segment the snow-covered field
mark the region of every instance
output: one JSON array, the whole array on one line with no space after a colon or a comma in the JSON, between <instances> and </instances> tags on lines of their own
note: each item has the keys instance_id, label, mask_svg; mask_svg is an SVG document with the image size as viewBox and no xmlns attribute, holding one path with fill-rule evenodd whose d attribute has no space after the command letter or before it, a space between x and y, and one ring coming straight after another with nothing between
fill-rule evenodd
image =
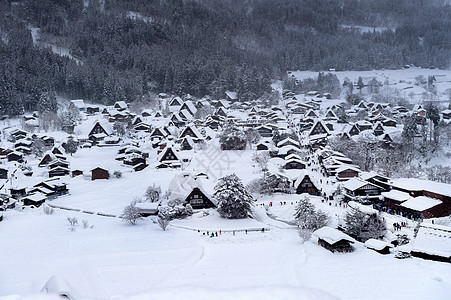
<instances>
[{"instance_id":1,"label":"snow-covered field","mask_svg":"<svg viewBox=\"0 0 451 300\"><path fill-rule=\"evenodd\" d=\"M352 71L331 71L330 73L335 74L342 84L345 78L347 78L356 83L359 77L368 80L375 78L384 85L388 82L388 87L395 89L399 94L399 95L408 99L413 96L412 103L416 104L423 100L423 96L422 94L426 92L425 88L417 85L415 85L417 76L422 76L427 80L429 76L434 76L436 80L434 84L437 90L437 94L441 100L449 102L449 96L445 94L445 90L450 89L451 83L451 70L428 69L423 68L412 67L408 69L386 70ZM294 71L289 74L297 79L314 78L318 77L318 72L308 71ZM325 73L329 73L329 71L325 71Z\"/></svg>"},{"instance_id":2,"label":"snow-covered field","mask_svg":"<svg viewBox=\"0 0 451 300\"><path fill-rule=\"evenodd\" d=\"M295 229L283 223L264 219L260 222L252 219L225 223L214 213L206 217L195 214L189 219L175 222L165 233L148 218L136 226L127 225L119 219L56 210L53 215L46 215L40 209L23 213L11 211L5 215L6 221L1 223L0 232L2 239L0 254L0 296L20 294L28 295L37 293L52 275L62 275L83 298L108 299L118 296L134 299L174 299L195 297L221 299L253 299L265 295L262 299L326 299L332 295L341 299L448 299L451 288L451 269L448 264L415 259L397 260L392 255L384 256L358 245L355 252L348 254L333 254L317 245L313 239L303 244ZM72 233L66 220L66 216L75 216L80 220L87 220L92 228L84 229L80 223ZM222 226L222 233L212 239L203 234L207 229L218 230ZM266 227L267 231L236 231L234 236L232 229L243 229L257 226ZM183 225L202 231L183 229Z\"/></svg>"}]
</instances>

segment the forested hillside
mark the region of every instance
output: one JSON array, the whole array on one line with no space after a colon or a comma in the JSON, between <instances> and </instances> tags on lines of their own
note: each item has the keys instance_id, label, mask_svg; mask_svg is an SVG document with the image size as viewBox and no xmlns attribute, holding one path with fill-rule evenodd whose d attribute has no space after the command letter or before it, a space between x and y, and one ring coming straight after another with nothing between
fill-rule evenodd
<instances>
[{"instance_id":1,"label":"forested hillside","mask_svg":"<svg viewBox=\"0 0 451 300\"><path fill-rule=\"evenodd\" d=\"M443 6L443 1L403 0L276 0L104 0L23 0L18 2L0 1L0 108L2 113L15 114L25 110L53 110L54 93L71 98L82 98L95 102L109 104L119 100L132 101L148 97L149 92L189 93L196 96L210 95L214 97L222 97L225 90L237 91L241 100L252 100L269 94L271 80L281 78L286 70L317 70L333 68L340 70L356 70L384 68L399 68L406 64L430 67L449 68L451 54L451 6ZM30 30L32 26L40 29L40 38L49 43L70 49L70 54L81 62L57 55L50 50L34 46ZM364 26L371 30L360 30Z\"/></svg>"}]
</instances>

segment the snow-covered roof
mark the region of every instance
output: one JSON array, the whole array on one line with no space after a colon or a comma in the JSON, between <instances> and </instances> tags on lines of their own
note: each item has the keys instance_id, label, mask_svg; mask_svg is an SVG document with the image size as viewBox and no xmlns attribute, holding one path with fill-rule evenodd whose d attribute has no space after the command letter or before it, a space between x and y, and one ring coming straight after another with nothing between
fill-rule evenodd
<instances>
[{"instance_id":1,"label":"snow-covered roof","mask_svg":"<svg viewBox=\"0 0 451 300\"><path fill-rule=\"evenodd\" d=\"M451 257L451 227L440 226L444 228L437 228L430 225L432 224L424 225L424 221L418 231L417 237L413 240L412 244L412 251L416 251L432 255L436 255L444 257Z\"/></svg>"},{"instance_id":2,"label":"snow-covered roof","mask_svg":"<svg viewBox=\"0 0 451 300\"><path fill-rule=\"evenodd\" d=\"M182 172L177 175L174 178L171 182L171 186L173 193L171 196L172 199L186 199L191 192L194 188L198 188L208 199L214 203L214 200L212 196L214 191L215 182L203 176L197 176L196 174L187 172Z\"/></svg>"},{"instance_id":3,"label":"snow-covered roof","mask_svg":"<svg viewBox=\"0 0 451 300\"><path fill-rule=\"evenodd\" d=\"M136 207L139 209L144 210L157 210L160 203L158 202L144 202L140 203L136 203Z\"/></svg>"},{"instance_id":4,"label":"snow-covered roof","mask_svg":"<svg viewBox=\"0 0 451 300\"><path fill-rule=\"evenodd\" d=\"M392 245L383 241L374 239L369 239L364 243L365 247L379 251L383 249L388 246L388 247L392 247Z\"/></svg>"},{"instance_id":5,"label":"snow-covered roof","mask_svg":"<svg viewBox=\"0 0 451 300\"><path fill-rule=\"evenodd\" d=\"M371 183L360 179L356 177L353 177L344 183L343 186L344 188L349 190L354 191L366 185L371 185L377 187L377 186Z\"/></svg>"},{"instance_id":6,"label":"snow-covered roof","mask_svg":"<svg viewBox=\"0 0 451 300\"><path fill-rule=\"evenodd\" d=\"M76 100L71 100L71 104L75 106L76 108L80 109L84 109L86 106L83 99L74 99Z\"/></svg>"},{"instance_id":7,"label":"snow-covered roof","mask_svg":"<svg viewBox=\"0 0 451 300\"><path fill-rule=\"evenodd\" d=\"M27 199L30 200L34 202L38 202L43 201L47 199L46 195L43 194L39 192L35 192L37 193L34 193L24 197L23 199Z\"/></svg>"},{"instance_id":8,"label":"snow-covered roof","mask_svg":"<svg viewBox=\"0 0 451 300\"><path fill-rule=\"evenodd\" d=\"M41 290L41 293L45 293L61 295L66 295L70 300L74 300L81 299L81 297L78 293L63 277L55 275L53 275L47 282Z\"/></svg>"},{"instance_id":9,"label":"snow-covered roof","mask_svg":"<svg viewBox=\"0 0 451 300\"><path fill-rule=\"evenodd\" d=\"M126 109L128 107L125 101L118 101L113 105L116 106L117 106L121 109Z\"/></svg>"},{"instance_id":10,"label":"snow-covered roof","mask_svg":"<svg viewBox=\"0 0 451 300\"><path fill-rule=\"evenodd\" d=\"M430 198L423 196L418 196L420 197L415 197L408 200L400 204L400 206L420 212L424 211L438 205L442 203L442 201L437 199Z\"/></svg>"},{"instance_id":11,"label":"snow-covered roof","mask_svg":"<svg viewBox=\"0 0 451 300\"><path fill-rule=\"evenodd\" d=\"M394 179L392 185L399 188L408 190L417 191L425 190L431 192L451 197L451 184L442 183L428 180L423 180L415 178L401 178L397 179Z\"/></svg>"},{"instance_id":12,"label":"snow-covered roof","mask_svg":"<svg viewBox=\"0 0 451 300\"><path fill-rule=\"evenodd\" d=\"M343 232L331 227L326 226L319 229L313 232L313 235L323 240L332 245L339 241L344 240L354 243L355 241L353 238Z\"/></svg>"},{"instance_id":13,"label":"snow-covered roof","mask_svg":"<svg viewBox=\"0 0 451 300\"><path fill-rule=\"evenodd\" d=\"M381 195L385 198L387 198L402 202L407 200L411 198L411 196L407 193L393 189L388 192L382 192Z\"/></svg>"},{"instance_id":14,"label":"snow-covered roof","mask_svg":"<svg viewBox=\"0 0 451 300\"><path fill-rule=\"evenodd\" d=\"M360 172L360 169L358 167L351 165L346 164L342 164L339 168L337 168L336 172L338 173L348 170L348 169L353 171Z\"/></svg>"},{"instance_id":15,"label":"snow-covered roof","mask_svg":"<svg viewBox=\"0 0 451 300\"><path fill-rule=\"evenodd\" d=\"M225 94L232 100L237 100L238 98L237 93L235 92L230 91L226 91Z\"/></svg>"},{"instance_id":16,"label":"snow-covered roof","mask_svg":"<svg viewBox=\"0 0 451 300\"><path fill-rule=\"evenodd\" d=\"M359 175L361 179L366 180L376 177L381 177L386 179L388 180L390 179L377 173L373 171L369 171L371 172L363 172Z\"/></svg>"}]
</instances>

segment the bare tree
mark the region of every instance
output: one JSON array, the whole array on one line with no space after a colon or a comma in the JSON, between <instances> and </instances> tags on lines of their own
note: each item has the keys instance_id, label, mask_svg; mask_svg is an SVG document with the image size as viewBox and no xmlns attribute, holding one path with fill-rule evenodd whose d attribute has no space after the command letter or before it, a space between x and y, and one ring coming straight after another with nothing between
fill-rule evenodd
<instances>
[{"instance_id":1,"label":"bare tree","mask_svg":"<svg viewBox=\"0 0 451 300\"><path fill-rule=\"evenodd\" d=\"M133 201L129 205L125 207L121 215L120 216L123 220L124 221L129 223L132 225L136 225L137 221L142 219L142 218L137 207L136 208L136 203L137 202Z\"/></svg>"},{"instance_id":2,"label":"bare tree","mask_svg":"<svg viewBox=\"0 0 451 300\"><path fill-rule=\"evenodd\" d=\"M253 157L252 160L253 162L257 163L260 168L260 169L264 174L268 169L268 162L270 158L270 156L268 152L264 151L265 152L256 152Z\"/></svg>"},{"instance_id":3,"label":"bare tree","mask_svg":"<svg viewBox=\"0 0 451 300\"><path fill-rule=\"evenodd\" d=\"M166 219L159 216L158 216L157 220L158 224L163 231L167 231L166 230L169 225L170 221Z\"/></svg>"}]
</instances>

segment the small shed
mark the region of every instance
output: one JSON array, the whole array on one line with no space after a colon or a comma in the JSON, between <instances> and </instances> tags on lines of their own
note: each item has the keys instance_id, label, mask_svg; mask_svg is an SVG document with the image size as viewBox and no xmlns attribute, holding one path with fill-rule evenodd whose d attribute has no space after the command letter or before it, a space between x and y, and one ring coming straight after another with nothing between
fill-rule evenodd
<instances>
[{"instance_id":1,"label":"small shed","mask_svg":"<svg viewBox=\"0 0 451 300\"><path fill-rule=\"evenodd\" d=\"M151 202L153 203L147 202L143 203L136 203L136 208L138 209L138 213L142 216L145 217L153 215L158 215L160 203L156 202Z\"/></svg>"},{"instance_id":2,"label":"small shed","mask_svg":"<svg viewBox=\"0 0 451 300\"><path fill-rule=\"evenodd\" d=\"M45 195L39 192L37 192L32 194L31 194L22 198L23 204L25 206L29 206L34 205L32 206L38 207L44 203L47 198Z\"/></svg>"},{"instance_id":3,"label":"small shed","mask_svg":"<svg viewBox=\"0 0 451 300\"><path fill-rule=\"evenodd\" d=\"M313 235L318 238L318 244L323 247L332 252L341 252L345 253L354 251L351 244L355 242L353 238L342 232L334 228L329 227L325 226L313 232Z\"/></svg>"},{"instance_id":4,"label":"small shed","mask_svg":"<svg viewBox=\"0 0 451 300\"><path fill-rule=\"evenodd\" d=\"M386 242L380 240L374 239L368 239L364 244L366 248L373 250L381 254L390 254L390 249L392 246L392 245Z\"/></svg>"},{"instance_id":5,"label":"small shed","mask_svg":"<svg viewBox=\"0 0 451 300\"><path fill-rule=\"evenodd\" d=\"M109 171L105 169L100 167L97 167L91 170L91 178L92 180L105 179L109 179Z\"/></svg>"}]
</instances>

